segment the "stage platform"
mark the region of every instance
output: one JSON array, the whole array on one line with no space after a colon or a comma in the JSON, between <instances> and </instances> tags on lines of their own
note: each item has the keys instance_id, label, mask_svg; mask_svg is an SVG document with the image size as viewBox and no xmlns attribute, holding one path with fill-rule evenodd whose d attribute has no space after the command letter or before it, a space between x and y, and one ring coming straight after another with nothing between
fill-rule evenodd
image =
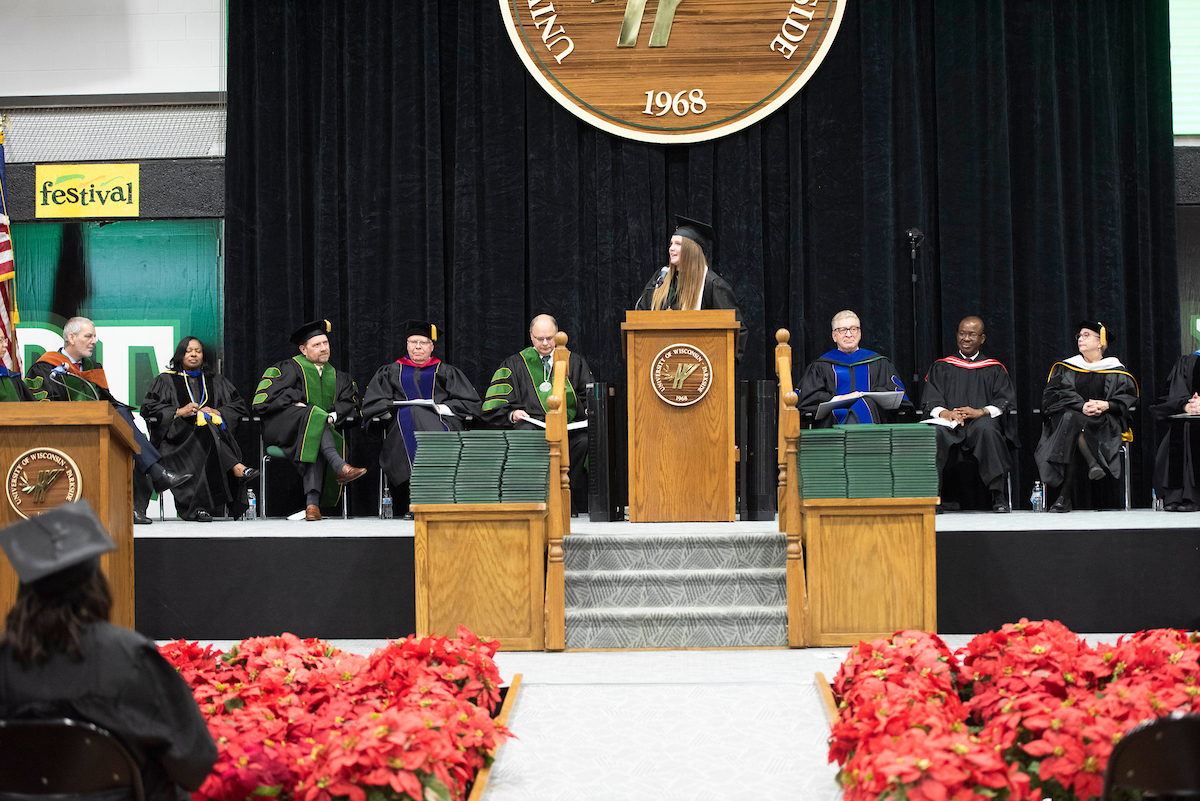
<instances>
[{"instance_id":1,"label":"stage platform","mask_svg":"<svg viewBox=\"0 0 1200 801\"><path fill-rule=\"evenodd\" d=\"M231 640L286 631L305 637L382 639L412 633L414 626L413 522L400 520L330 518L316 523L278 519L200 524L167 519L135 530L137 629L156 639ZM1200 628L1200 515L1138 510L1057 514L1018 512L1005 515L965 512L937 516L939 631L954 634L983 632L1023 617L1057 619L1076 631L1131 631L1159 627ZM672 524L591 523L585 516L572 521L573 536L620 536L624 534L686 534L701 531L758 531L774 526L771 522Z\"/></svg>"}]
</instances>

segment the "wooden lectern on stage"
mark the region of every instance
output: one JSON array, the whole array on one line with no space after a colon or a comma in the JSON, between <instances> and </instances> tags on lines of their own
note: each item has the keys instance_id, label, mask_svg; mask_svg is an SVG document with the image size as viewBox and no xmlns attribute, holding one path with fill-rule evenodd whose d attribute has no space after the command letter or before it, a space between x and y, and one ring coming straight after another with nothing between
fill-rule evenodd
<instances>
[{"instance_id":1,"label":"wooden lectern on stage","mask_svg":"<svg viewBox=\"0 0 1200 801\"><path fill-rule=\"evenodd\" d=\"M622 327L627 365L628 422L629 520L633 522L734 521L736 472L734 364L739 323L732 310L697 311L629 311Z\"/></svg>"},{"instance_id":2,"label":"wooden lectern on stage","mask_svg":"<svg viewBox=\"0 0 1200 801\"><path fill-rule=\"evenodd\" d=\"M11 501L14 493L21 498L21 506L27 517L58 504L71 479L71 470L77 470L79 497L88 501L117 546L117 550L101 556L101 567L109 582L113 600L111 622L130 628L134 628L134 577L132 476L133 454L140 451L128 424L107 401L84 402L0 403L0 465L5 481L5 497L0 503L0 527L22 520ZM44 505L35 500L36 491L23 492L21 488L39 480L18 464L31 451L50 451L49 459L30 464L36 469L40 464L65 471L55 476ZM0 619L8 612L16 598L18 579L8 560L0 554Z\"/></svg>"}]
</instances>

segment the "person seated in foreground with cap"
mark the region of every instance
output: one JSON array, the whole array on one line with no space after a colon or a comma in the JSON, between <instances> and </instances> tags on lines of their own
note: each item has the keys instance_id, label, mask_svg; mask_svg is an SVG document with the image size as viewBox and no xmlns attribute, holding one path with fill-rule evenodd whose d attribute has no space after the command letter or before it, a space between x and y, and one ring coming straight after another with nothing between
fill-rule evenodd
<instances>
[{"instance_id":1,"label":"person seated in foreground with cap","mask_svg":"<svg viewBox=\"0 0 1200 801\"><path fill-rule=\"evenodd\" d=\"M478 417L481 413L481 403L477 392L464 373L433 355L440 332L434 324L424 321L408 320L404 327L406 355L378 369L364 393L363 414L368 433L388 432L380 457L380 466L394 487L408 482L417 450L415 431L462 431L466 417ZM394 406L395 401L425 402L412 405Z\"/></svg>"},{"instance_id":2,"label":"person seated in foreground with cap","mask_svg":"<svg viewBox=\"0 0 1200 801\"><path fill-rule=\"evenodd\" d=\"M1049 512L1070 512L1073 507L1074 478L1081 461L1086 465L1088 480L1097 481L1109 476L1118 480L1122 475L1121 451L1122 433L1128 429L1129 413L1140 394L1136 381L1118 358L1104 355L1116 336L1099 321L1080 322L1076 337L1079 353L1052 366L1043 395L1042 406L1043 429L1034 457L1042 480L1050 488L1061 488Z\"/></svg>"},{"instance_id":3,"label":"person seated in foreground with cap","mask_svg":"<svg viewBox=\"0 0 1200 801\"><path fill-rule=\"evenodd\" d=\"M906 392L892 362L885 356L859 347L861 336L861 323L855 311L842 310L832 318L832 338L836 346L809 365L800 381L798 408L802 414L815 414L821 403L841 398L854 392L882 391L889 392ZM896 421L896 410L884 410L871 398L859 398L849 408L833 410L831 414L813 423L817 427L831 427L835 424L851 424L890 423ZM906 394L902 397L900 409L912 410L912 405Z\"/></svg>"},{"instance_id":4,"label":"person seated in foreground with cap","mask_svg":"<svg viewBox=\"0 0 1200 801\"><path fill-rule=\"evenodd\" d=\"M668 248L669 261L646 286L634 309L641 310L681 310L732 309L740 325L735 361L740 364L745 348L748 334L737 299L730 284L709 266L714 232L710 225L676 214L676 229L670 240Z\"/></svg>"},{"instance_id":5,"label":"person seated in foreground with cap","mask_svg":"<svg viewBox=\"0 0 1200 801\"><path fill-rule=\"evenodd\" d=\"M551 393L554 339L559 330L555 318L547 314L540 314L531 321L529 332L531 346L506 359L494 373L482 407L483 420L494 427L521 430L542 430L548 410L547 400ZM567 422L571 423L586 419L586 386L592 382L592 374L586 361L579 353L571 352L569 360L564 402ZM586 489L583 477L588 444L587 428L583 427L567 432L570 463L570 481L573 497L578 489ZM529 420L540 421L543 425L539 426Z\"/></svg>"},{"instance_id":6,"label":"person seated in foreground with cap","mask_svg":"<svg viewBox=\"0 0 1200 801\"><path fill-rule=\"evenodd\" d=\"M365 475L366 469L345 463L345 441L338 428L353 423L359 415L357 388L353 380L330 364L329 322L323 319L307 323L291 334L290 341L298 347L299 353L268 368L264 373L252 401L252 411L262 418L262 433L265 444L280 447L303 477L305 496L305 521L321 521L320 506L333 506L338 502L342 486Z\"/></svg>"},{"instance_id":7,"label":"person seated in foreground with cap","mask_svg":"<svg viewBox=\"0 0 1200 801\"><path fill-rule=\"evenodd\" d=\"M1168 378L1166 395L1152 409L1155 419L1169 423L1169 429L1161 441L1156 456L1154 472L1154 487L1166 510L1173 512L1200 512L1200 427L1196 420L1174 419L1174 415L1200 415L1200 351L1183 356L1177 361Z\"/></svg>"},{"instance_id":8,"label":"person seated in foreground with cap","mask_svg":"<svg viewBox=\"0 0 1200 801\"><path fill-rule=\"evenodd\" d=\"M185 798L185 791L198 789L212 770L219 753L188 685L150 640L135 632L109 623L112 601L108 582L99 567L99 555L117 549L86 501L77 501L0 529L0 545L19 578L16 603L7 615L4 637L0 639L0 719L52 719L65 717L94 724L114 735L131 753L140 768L145 797L149 801Z\"/></svg>"},{"instance_id":9,"label":"person seated in foreground with cap","mask_svg":"<svg viewBox=\"0 0 1200 801\"><path fill-rule=\"evenodd\" d=\"M45 352L27 371L27 383L37 400L64 401L107 401L130 426L135 441L140 447L140 452L134 454L134 524L148 524L152 522L145 513L153 492L163 492L179 486L191 478L191 473L179 474L167 469L161 462L162 456L135 424L131 407L117 400L110 391L103 366L92 358L98 338L92 321L83 317L72 317L63 328L64 347L54 352Z\"/></svg>"},{"instance_id":10,"label":"person seated in foreground with cap","mask_svg":"<svg viewBox=\"0 0 1200 801\"><path fill-rule=\"evenodd\" d=\"M983 321L974 315L961 320L956 334L958 354L935 361L926 374L922 408L927 417L945 421L945 425L937 425L937 469L940 489L946 465L960 460L949 458L968 451L977 461L979 477L990 492L992 512L1002 513L1011 511L1005 488L1006 477L1012 469L1010 449L1016 442L1015 425L1007 413L1016 406L1015 390L1006 368L998 361L982 357L980 348L986 339Z\"/></svg>"},{"instance_id":11,"label":"person seated in foreground with cap","mask_svg":"<svg viewBox=\"0 0 1200 801\"><path fill-rule=\"evenodd\" d=\"M30 402L35 400L20 373L10 371L0 357L0 402ZM0 355L8 353L9 339L5 331L0 327Z\"/></svg>"},{"instance_id":12,"label":"person seated in foreground with cap","mask_svg":"<svg viewBox=\"0 0 1200 801\"><path fill-rule=\"evenodd\" d=\"M181 517L186 520L209 522L228 511L232 517L240 517L248 506L246 484L258 477L260 470L242 464L236 433L241 419L248 411L247 405L231 382L214 370L215 354L196 337L186 336L179 343L166 371L158 375L146 393L141 410L150 427L151 441L161 450L165 463L188 470L194 477L172 491Z\"/></svg>"}]
</instances>

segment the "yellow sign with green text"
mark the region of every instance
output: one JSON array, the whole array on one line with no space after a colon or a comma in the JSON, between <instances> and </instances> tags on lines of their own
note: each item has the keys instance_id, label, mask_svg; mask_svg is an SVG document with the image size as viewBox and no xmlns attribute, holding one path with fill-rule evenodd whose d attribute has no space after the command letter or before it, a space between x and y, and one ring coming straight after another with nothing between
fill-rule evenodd
<instances>
[{"instance_id":1,"label":"yellow sign with green text","mask_svg":"<svg viewBox=\"0 0 1200 801\"><path fill-rule=\"evenodd\" d=\"M36 165L36 196L35 200L36 218L93 218L138 217L140 196L139 164L71 164Z\"/></svg>"}]
</instances>

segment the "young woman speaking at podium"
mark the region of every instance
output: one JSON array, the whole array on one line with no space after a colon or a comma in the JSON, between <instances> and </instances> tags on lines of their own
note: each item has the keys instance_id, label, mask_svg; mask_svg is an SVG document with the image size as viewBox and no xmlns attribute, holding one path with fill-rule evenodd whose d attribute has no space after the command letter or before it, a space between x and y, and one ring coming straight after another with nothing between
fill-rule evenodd
<instances>
[{"instance_id":1,"label":"young woman speaking at podium","mask_svg":"<svg viewBox=\"0 0 1200 801\"><path fill-rule=\"evenodd\" d=\"M711 225L676 215L676 229L669 243L669 261L648 283L635 307L638 310L679 310L732 309L741 326L738 337L736 362L740 364L744 352L748 333L735 295L729 283L709 267L706 253L710 252L714 234Z\"/></svg>"}]
</instances>

